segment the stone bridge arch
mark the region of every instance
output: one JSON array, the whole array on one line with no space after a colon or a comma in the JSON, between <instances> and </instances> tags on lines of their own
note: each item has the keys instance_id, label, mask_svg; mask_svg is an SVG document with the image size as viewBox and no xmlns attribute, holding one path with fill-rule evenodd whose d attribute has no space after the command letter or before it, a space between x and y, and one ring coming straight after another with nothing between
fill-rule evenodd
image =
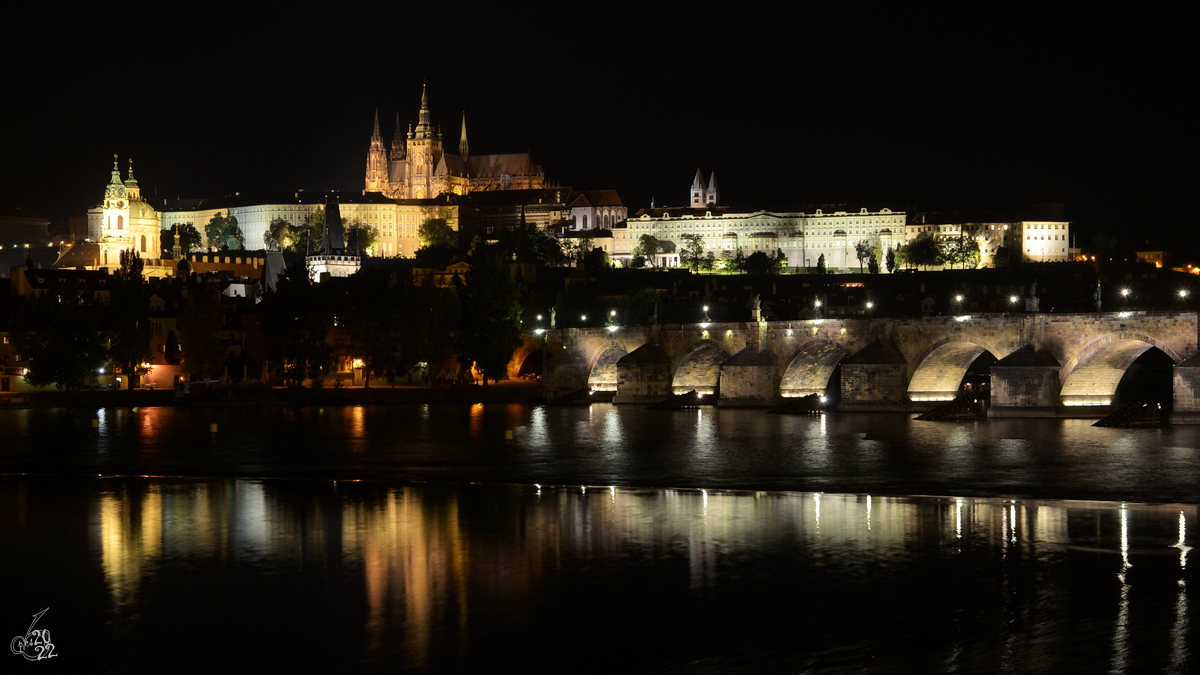
<instances>
[{"instance_id":1,"label":"stone bridge arch","mask_svg":"<svg viewBox=\"0 0 1200 675\"><path fill-rule=\"evenodd\" d=\"M1081 348L1060 370L1061 391L1060 402L1066 407L1091 407L1116 405L1118 388L1132 364L1152 348L1156 348L1176 364L1183 359L1169 345L1149 335L1131 332L1123 332L1101 336Z\"/></svg>"},{"instance_id":2,"label":"stone bridge arch","mask_svg":"<svg viewBox=\"0 0 1200 675\"><path fill-rule=\"evenodd\" d=\"M698 342L689 348L673 367L672 391L675 395L695 391L701 394L716 394L719 387L721 364L730 358L730 354L718 343L708 338Z\"/></svg>"},{"instance_id":3,"label":"stone bridge arch","mask_svg":"<svg viewBox=\"0 0 1200 675\"><path fill-rule=\"evenodd\" d=\"M913 402L949 401L956 397L964 377L977 358L986 352L998 360L1004 356L988 341L972 336L945 337L936 342L912 361L913 369L907 392L908 399Z\"/></svg>"},{"instance_id":4,"label":"stone bridge arch","mask_svg":"<svg viewBox=\"0 0 1200 675\"><path fill-rule=\"evenodd\" d=\"M613 343L599 353L592 364L588 379L588 385L592 390L601 391L617 391L618 380L617 362L629 353L622 345Z\"/></svg>"},{"instance_id":5,"label":"stone bridge arch","mask_svg":"<svg viewBox=\"0 0 1200 675\"><path fill-rule=\"evenodd\" d=\"M823 395L828 387L833 374L841 360L851 353L847 348L832 340L816 338L796 350L788 361L780 380L778 388L779 395L786 398L807 396L812 394Z\"/></svg>"}]
</instances>

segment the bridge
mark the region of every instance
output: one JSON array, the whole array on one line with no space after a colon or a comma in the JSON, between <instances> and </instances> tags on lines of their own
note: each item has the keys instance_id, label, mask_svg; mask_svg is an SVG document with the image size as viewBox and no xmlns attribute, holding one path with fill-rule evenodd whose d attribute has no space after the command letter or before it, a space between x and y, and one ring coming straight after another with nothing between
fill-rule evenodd
<instances>
[{"instance_id":1,"label":"bridge","mask_svg":"<svg viewBox=\"0 0 1200 675\"><path fill-rule=\"evenodd\" d=\"M516 367L536 350L547 350L542 382L549 392L565 392L585 388L614 392L614 402L648 402L691 391L714 395L720 406L764 406L811 394L830 397L839 410L884 411L922 411L954 398L966 386L990 386L990 417L1068 416L1099 417L1114 411L1121 403L1150 393L1173 404L1173 422L1200 424L1200 359L1196 354L1200 323L1196 312L1115 312L1087 314L988 314L910 318L868 318L559 329L529 336L513 360Z\"/></svg>"}]
</instances>

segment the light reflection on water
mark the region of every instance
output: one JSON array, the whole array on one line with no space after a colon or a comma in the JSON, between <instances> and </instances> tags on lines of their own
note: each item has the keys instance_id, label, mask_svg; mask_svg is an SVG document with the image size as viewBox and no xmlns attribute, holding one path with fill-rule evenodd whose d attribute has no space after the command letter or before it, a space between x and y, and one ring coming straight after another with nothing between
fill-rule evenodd
<instances>
[{"instance_id":1,"label":"light reflection on water","mask_svg":"<svg viewBox=\"0 0 1200 675\"><path fill-rule=\"evenodd\" d=\"M22 473L194 475L510 482L577 483L909 494L1200 502L1200 427L1179 427L1166 430L1093 428L1084 420L999 420L952 424L916 421L903 414L770 415L758 410L712 409L672 412L598 404L579 408L480 404L267 408L156 408L80 411L46 409L0 410L0 427L7 431L0 449L0 471Z\"/></svg>"},{"instance_id":2,"label":"light reflection on water","mask_svg":"<svg viewBox=\"0 0 1200 675\"><path fill-rule=\"evenodd\" d=\"M1188 543L1198 515L1194 506L945 498L900 498L836 493L639 489L612 486L390 485L299 481L0 478L0 534L22 553L3 562L4 576L31 582L14 591L11 607L41 603L94 627L72 635L78 652L105 652L114 660L147 644L199 650L227 630L254 629L271 655L290 650L308 667L353 664L368 671L399 667L434 672L590 653L586 670L614 667L623 672L683 669L697 662L710 670L807 669L813 672L1185 672L1196 664L1186 591ZM53 562L59 548L38 546L52 518L66 515L85 526L56 531L66 545L95 551L70 563L71 575ZM337 650L305 636L340 632ZM149 663L169 653L150 646Z\"/></svg>"}]
</instances>

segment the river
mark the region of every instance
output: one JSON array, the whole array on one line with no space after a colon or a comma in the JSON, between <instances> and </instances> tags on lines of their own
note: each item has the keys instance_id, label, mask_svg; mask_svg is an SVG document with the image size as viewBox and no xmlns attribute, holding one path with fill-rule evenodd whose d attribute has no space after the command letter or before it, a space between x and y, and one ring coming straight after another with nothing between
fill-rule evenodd
<instances>
[{"instance_id":1,"label":"river","mask_svg":"<svg viewBox=\"0 0 1200 675\"><path fill-rule=\"evenodd\" d=\"M0 571L10 582L0 617L13 637L24 636L34 615L52 638L59 668L138 673L183 664L244 669L270 666L367 672L457 672L497 668L562 668L586 672L1190 672L1198 668L1190 596L1200 485L1197 430L1099 430L1080 420L1003 420L945 425L887 413L784 417L751 410L654 411L605 405L567 409L511 405L308 408L29 409L0 411L0 534L5 546Z\"/></svg>"}]
</instances>

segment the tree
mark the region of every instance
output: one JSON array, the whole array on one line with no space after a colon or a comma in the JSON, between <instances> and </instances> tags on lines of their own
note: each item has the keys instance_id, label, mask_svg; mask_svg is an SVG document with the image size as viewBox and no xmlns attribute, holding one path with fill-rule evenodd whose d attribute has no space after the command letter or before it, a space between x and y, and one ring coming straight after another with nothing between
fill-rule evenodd
<instances>
[{"instance_id":1,"label":"tree","mask_svg":"<svg viewBox=\"0 0 1200 675\"><path fill-rule=\"evenodd\" d=\"M665 251L664 243L654 236L650 234L644 234L639 237L638 243L635 247L632 253L634 257L641 257L652 267L658 267L658 261L656 254Z\"/></svg>"},{"instance_id":2,"label":"tree","mask_svg":"<svg viewBox=\"0 0 1200 675\"><path fill-rule=\"evenodd\" d=\"M476 252L471 261L472 267L467 279L459 294L461 311L459 337L459 361L465 367L475 364L483 374L485 387L488 379L499 380L505 376L507 365L515 349L521 342L519 290L501 256L486 250Z\"/></svg>"},{"instance_id":3,"label":"tree","mask_svg":"<svg viewBox=\"0 0 1200 675\"><path fill-rule=\"evenodd\" d=\"M219 287L207 281L189 284L188 292L177 323L182 354L182 371L197 380L216 379L220 376L226 354L220 336L225 323L225 311L221 303Z\"/></svg>"},{"instance_id":4,"label":"tree","mask_svg":"<svg viewBox=\"0 0 1200 675\"><path fill-rule=\"evenodd\" d=\"M860 275L863 271L864 261L869 259L871 255L871 243L867 240L861 240L855 243L855 247L856 257L860 266Z\"/></svg>"},{"instance_id":5,"label":"tree","mask_svg":"<svg viewBox=\"0 0 1200 675\"><path fill-rule=\"evenodd\" d=\"M153 354L151 350L151 328L149 318L149 294L143 274L144 263L136 251L129 249L120 252L120 268L111 278L108 330L109 350L112 360L117 364L128 379L128 387L133 388L138 385L140 376L149 371L143 364L149 361Z\"/></svg>"},{"instance_id":6,"label":"tree","mask_svg":"<svg viewBox=\"0 0 1200 675\"><path fill-rule=\"evenodd\" d=\"M205 233L209 247L219 250L244 249L244 238L238 223L237 218L231 215L223 215L219 212L210 219L205 228Z\"/></svg>"},{"instance_id":7,"label":"tree","mask_svg":"<svg viewBox=\"0 0 1200 675\"><path fill-rule=\"evenodd\" d=\"M1113 235L1105 231L1101 231L1092 236L1092 244L1097 253L1097 257L1101 259L1111 258L1118 246L1118 239Z\"/></svg>"},{"instance_id":8,"label":"tree","mask_svg":"<svg viewBox=\"0 0 1200 675\"><path fill-rule=\"evenodd\" d=\"M450 226L445 218L430 218L418 227L418 240L423 247L436 247L440 246L458 247L458 233Z\"/></svg>"},{"instance_id":9,"label":"tree","mask_svg":"<svg viewBox=\"0 0 1200 675\"><path fill-rule=\"evenodd\" d=\"M292 224L284 218L276 217L271 220L263 235L264 244L268 250L277 251L290 250L293 237L292 228Z\"/></svg>"},{"instance_id":10,"label":"tree","mask_svg":"<svg viewBox=\"0 0 1200 675\"><path fill-rule=\"evenodd\" d=\"M371 374L383 375L390 370L394 371L399 362L400 334L404 323L398 295L392 287L390 275L380 270L361 269L346 280L341 298L339 315L352 343L351 356L363 360L364 386L369 389Z\"/></svg>"},{"instance_id":11,"label":"tree","mask_svg":"<svg viewBox=\"0 0 1200 675\"><path fill-rule=\"evenodd\" d=\"M701 268L706 271L712 271L716 264L716 259L713 251L708 251L702 261Z\"/></svg>"},{"instance_id":12,"label":"tree","mask_svg":"<svg viewBox=\"0 0 1200 675\"><path fill-rule=\"evenodd\" d=\"M611 265L608 254L601 248L595 247L588 252L583 261L585 269L591 270L608 269Z\"/></svg>"},{"instance_id":13,"label":"tree","mask_svg":"<svg viewBox=\"0 0 1200 675\"><path fill-rule=\"evenodd\" d=\"M927 233L923 233L901 247L905 260L905 264L912 266L919 266L926 267L937 264L943 260L942 252L932 237Z\"/></svg>"},{"instance_id":14,"label":"tree","mask_svg":"<svg viewBox=\"0 0 1200 675\"><path fill-rule=\"evenodd\" d=\"M1021 260L1018 256L1013 256L1012 251L1009 247L999 245L993 255L992 266L998 269L1013 266Z\"/></svg>"},{"instance_id":15,"label":"tree","mask_svg":"<svg viewBox=\"0 0 1200 675\"><path fill-rule=\"evenodd\" d=\"M535 231L527 233L526 242L529 253L543 266L552 267L561 267L567 263L568 257L564 250L565 246L559 242L571 240L560 240L548 232L539 232Z\"/></svg>"},{"instance_id":16,"label":"tree","mask_svg":"<svg viewBox=\"0 0 1200 675\"><path fill-rule=\"evenodd\" d=\"M745 268L746 257L739 246L735 251L722 250L721 267L726 271L736 273L742 273Z\"/></svg>"},{"instance_id":17,"label":"tree","mask_svg":"<svg viewBox=\"0 0 1200 675\"><path fill-rule=\"evenodd\" d=\"M705 254L703 240L702 236L697 234L685 234L680 236L684 243L680 258L682 265L690 269L694 272L698 271L703 267Z\"/></svg>"},{"instance_id":18,"label":"tree","mask_svg":"<svg viewBox=\"0 0 1200 675\"><path fill-rule=\"evenodd\" d=\"M29 365L29 370L25 376L27 383L37 386L53 385L59 389L75 389L81 387L104 366L107 356L106 341L102 331L103 306L91 292L70 287L31 296L10 325L15 349Z\"/></svg>"},{"instance_id":19,"label":"tree","mask_svg":"<svg viewBox=\"0 0 1200 675\"><path fill-rule=\"evenodd\" d=\"M399 288L399 299L404 326L401 336L400 348L402 361L413 365L424 362L431 365L440 364L448 358L453 350L455 333L460 319L460 306L456 290L452 287L416 286L409 282Z\"/></svg>"},{"instance_id":20,"label":"tree","mask_svg":"<svg viewBox=\"0 0 1200 675\"><path fill-rule=\"evenodd\" d=\"M868 272L872 274L880 274L880 268L879 259L873 251L868 262Z\"/></svg>"},{"instance_id":21,"label":"tree","mask_svg":"<svg viewBox=\"0 0 1200 675\"><path fill-rule=\"evenodd\" d=\"M290 231L291 239L291 246L287 250L297 253L307 253L320 251L322 244L322 237L325 219L324 207L319 207L308 213L302 226L298 228L293 227Z\"/></svg>"},{"instance_id":22,"label":"tree","mask_svg":"<svg viewBox=\"0 0 1200 675\"><path fill-rule=\"evenodd\" d=\"M281 365L282 377L285 386L301 385L305 379L312 378L315 386L331 367L334 353L333 347L327 343L326 338L332 325L332 313L326 290L323 286L312 281L304 264L299 262L287 270L277 281L274 289L266 293L260 307L262 329L266 337L270 357Z\"/></svg>"},{"instance_id":23,"label":"tree","mask_svg":"<svg viewBox=\"0 0 1200 675\"><path fill-rule=\"evenodd\" d=\"M373 254L375 246L378 240L378 231L373 227L356 218L346 226L346 247L348 251L352 251L364 256Z\"/></svg>"},{"instance_id":24,"label":"tree","mask_svg":"<svg viewBox=\"0 0 1200 675\"><path fill-rule=\"evenodd\" d=\"M819 255L817 265L817 274L827 274L827 268L825 256L823 253Z\"/></svg>"},{"instance_id":25,"label":"tree","mask_svg":"<svg viewBox=\"0 0 1200 675\"><path fill-rule=\"evenodd\" d=\"M896 253L896 249L892 248L889 248L886 255L886 262L885 260L886 267L889 273L894 273L897 268L898 270L898 265Z\"/></svg>"},{"instance_id":26,"label":"tree","mask_svg":"<svg viewBox=\"0 0 1200 675\"><path fill-rule=\"evenodd\" d=\"M203 240L202 236L191 223L184 223L174 225L170 228L162 230L160 238L160 249L164 257L171 256L177 239L181 249L181 253L185 258L193 251L201 249Z\"/></svg>"},{"instance_id":27,"label":"tree","mask_svg":"<svg viewBox=\"0 0 1200 675\"><path fill-rule=\"evenodd\" d=\"M744 272L750 274L770 274L777 269L774 259L762 251L756 251L746 258L744 268Z\"/></svg>"}]
</instances>

